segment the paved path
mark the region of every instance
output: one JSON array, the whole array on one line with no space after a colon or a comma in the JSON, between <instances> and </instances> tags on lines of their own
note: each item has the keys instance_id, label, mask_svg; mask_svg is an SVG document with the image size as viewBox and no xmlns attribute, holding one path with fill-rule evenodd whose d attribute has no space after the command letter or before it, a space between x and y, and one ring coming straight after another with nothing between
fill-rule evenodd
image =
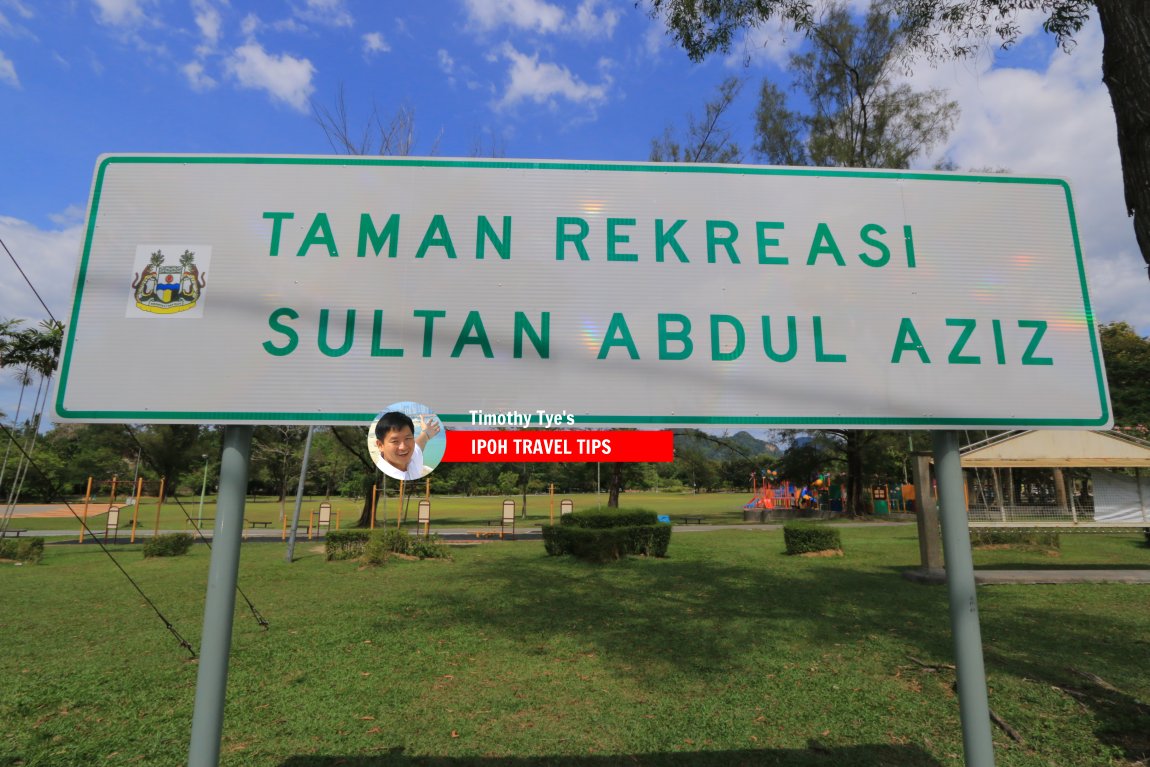
<instances>
[{"instance_id":1,"label":"paved path","mask_svg":"<svg viewBox=\"0 0 1150 767\"><path fill-rule=\"evenodd\" d=\"M12 514L12 519L73 517L74 515L83 513L83 502L75 505L70 509L65 505L54 504L50 505L41 505L23 504L16 507ZM106 513L111 506L106 502L90 502L87 514L91 517ZM132 509L130 505L121 503L113 505L125 509Z\"/></svg>"}]
</instances>

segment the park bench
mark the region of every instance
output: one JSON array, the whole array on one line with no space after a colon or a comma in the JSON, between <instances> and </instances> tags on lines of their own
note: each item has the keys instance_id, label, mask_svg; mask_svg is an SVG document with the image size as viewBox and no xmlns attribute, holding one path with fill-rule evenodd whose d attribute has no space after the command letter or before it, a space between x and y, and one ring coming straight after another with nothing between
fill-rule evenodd
<instances>
[{"instance_id":1,"label":"park bench","mask_svg":"<svg viewBox=\"0 0 1150 767\"><path fill-rule=\"evenodd\" d=\"M249 520L244 520L247 521L251 528L256 528L254 527L259 526L265 529L269 528L271 521Z\"/></svg>"},{"instance_id":2,"label":"park bench","mask_svg":"<svg viewBox=\"0 0 1150 767\"><path fill-rule=\"evenodd\" d=\"M684 524L697 524L702 525L704 518L701 516L684 516L682 518Z\"/></svg>"},{"instance_id":3,"label":"park bench","mask_svg":"<svg viewBox=\"0 0 1150 767\"><path fill-rule=\"evenodd\" d=\"M0 530L0 538L4 538L9 534L16 538L20 537L22 533L28 532L28 529L10 528L4 530Z\"/></svg>"}]
</instances>

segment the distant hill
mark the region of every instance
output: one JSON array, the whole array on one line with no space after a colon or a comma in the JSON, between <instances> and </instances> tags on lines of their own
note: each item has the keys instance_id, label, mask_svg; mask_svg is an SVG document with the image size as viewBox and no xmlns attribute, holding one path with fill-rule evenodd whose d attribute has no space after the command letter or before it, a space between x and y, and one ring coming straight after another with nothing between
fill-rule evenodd
<instances>
[{"instance_id":1,"label":"distant hill","mask_svg":"<svg viewBox=\"0 0 1150 767\"><path fill-rule=\"evenodd\" d=\"M774 444L758 438L746 431L740 431L732 435L720 435L708 434L695 430L688 430L682 433L677 433L674 438L675 447L697 451L708 458L718 460L729 460L740 457L752 457L764 454L774 457L780 456L782 451ZM724 444L732 446L727 448Z\"/></svg>"}]
</instances>

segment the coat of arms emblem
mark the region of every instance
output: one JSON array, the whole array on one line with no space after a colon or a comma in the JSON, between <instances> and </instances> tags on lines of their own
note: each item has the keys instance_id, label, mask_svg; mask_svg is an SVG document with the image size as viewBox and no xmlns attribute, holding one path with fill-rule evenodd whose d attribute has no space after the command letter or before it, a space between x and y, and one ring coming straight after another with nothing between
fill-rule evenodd
<instances>
[{"instance_id":1,"label":"coat of arms emblem","mask_svg":"<svg viewBox=\"0 0 1150 767\"><path fill-rule=\"evenodd\" d=\"M165 256L160 248L152 252L142 271L135 273L132 284L135 305L138 309L155 314L173 314L195 308L206 286L206 272L201 274L195 262L195 252L185 248L183 254L179 256L178 264L165 264Z\"/></svg>"}]
</instances>

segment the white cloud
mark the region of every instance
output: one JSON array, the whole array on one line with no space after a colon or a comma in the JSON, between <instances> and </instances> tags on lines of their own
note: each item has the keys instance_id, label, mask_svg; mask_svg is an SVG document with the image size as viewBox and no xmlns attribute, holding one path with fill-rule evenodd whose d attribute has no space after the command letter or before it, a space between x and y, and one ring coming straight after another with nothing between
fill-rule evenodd
<instances>
[{"instance_id":1,"label":"white cloud","mask_svg":"<svg viewBox=\"0 0 1150 767\"><path fill-rule=\"evenodd\" d=\"M0 82L19 89L21 85L15 67L14 63L4 55L3 51L0 51Z\"/></svg>"},{"instance_id":2,"label":"white cloud","mask_svg":"<svg viewBox=\"0 0 1150 767\"><path fill-rule=\"evenodd\" d=\"M668 43L667 28L663 22L659 20L654 20L648 24L646 29L643 34L643 49L650 58L658 58L664 48L668 47Z\"/></svg>"},{"instance_id":3,"label":"white cloud","mask_svg":"<svg viewBox=\"0 0 1150 767\"><path fill-rule=\"evenodd\" d=\"M1000 167L1014 174L1061 177L1070 181L1094 308L1099 321L1127 321L1144 333L1150 333L1150 287L1124 203L1121 167L1117 149L1115 120L1108 92L1101 82L1101 31L1095 20L1077 36L1078 46L1070 55L1054 49L1041 71L995 65L989 57L973 62L950 63L935 69L920 65L910 80L916 88L945 87L963 111L946 147L942 151L962 169ZM1034 28L1033 20L1026 20L1026 29Z\"/></svg>"},{"instance_id":4,"label":"white cloud","mask_svg":"<svg viewBox=\"0 0 1150 767\"><path fill-rule=\"evenodd\" d=\"M582 0L569 24L571 30L585 37L604 38L611 38L615 28L620 18L619 10L609 6L600 13L596 13L597 8L605 3L605 0Z\"/></svg>"},{"instance_id":5,"label":"white cloud","mask_svg":"<svg viewBox=\"0 0 1150 767\"><path fill-rule=\"evenodd\" d=\"M295 16L307 22L333 27L350 27L354 25L354 19L344 5L344 0L306 0L304 7L292 7Z\"/></svg>"},{"instance_id":6,"label":"white cloud","mask_svg":"<svg viewBox=\"0 0 1150 767\"><path fill-rule=\"evenodd\" d=\"M12 21L4 12L0 9L0 34L10 37L25 37L35 40L39 38L29 29L21 24ZM36 16L30 9L17 0L6 0L6 2L0 3L12 9L19 18L25 21L30 21Z\"/></svg>"},{"instance_id":7,"label":"white cloud","mask_svg":"<svg viewBox=\"0 0 1150 767\"><path fill-rule=\"evenodd\" d=\"M597 104L604 101L612 81L610 75L603 73L603 83L592 85L584 82L564 66L547 62L540 62L538 54L528 56L519 52L507 42L501 49L502 56L511 62L508 85L503 97L496 106L500 108L513 106L524 100L555 106L555 99L560 98L579 104Z\"/></svg>"},{"instance_id":8,"label":"white cloud","mask_svg":"<svg viewBox=\"0 0 1150 767\"><path fill-rule=\"evenodd\" d=\"M205 73L205 69L203 63L199 61L192 61L184 65L181 70L187 79L191 88L195 91L200 92L204 92L213 89L217 84L216 80Z\"/></svg>"},{"instance_id":9,"label":"white cloud","mask_svg":"<svg viewBox=\"0 0 1150 767\"><path fill-rule=\"evenodd\" d=\"M464 0L471 21L484 30L490 30L503 25L511 26L516 28L546 33L559 31L566 13L561 7L539 0Z\"/></svg>"},{"instance_id":10,"label":"white cloud","mask_svg":"<svg viewBox=\"0 0 1150 767\"><path fill-rule=\"evenodd\" d=\"M145 6L150 4L150 0L93 0L96 7L98 19L102 23L113 26L124 27L133 27L139 25L147 20Z\"/></svg>"},{"instance_id":11,"label":"white cloud","mask_svg":"<svg viewBox=\"0 0 1150 767\"><path fill-rule=\"evenodd\" d=\"M219 10L206 0L193 0L192 5L196 23L207 45L214 47L219 41L221 36L222 19Z\"/></svg>"},{"instance_id":12,"label":"white cloud","mask_svg":"<svg viewBox=\"0 0 1150 767\"><path fill-rule=\"evenodd\" d=\"M308 31L308 27L294 18L287 18L271 23L270 27L277 32L304 33Z\"/></svg>"},{"instance_id":13,"label":"white cloud","mask_svg":"<svg viewBox=\"0 0 1150 767\"><path fill-rule=\"evenodd\" d=\"M86 212L86 207L76 204L68 206L62 211L48 215L49 220L61 229L84 223Z\"/></svg>"},{"instance_id":14,"label":"white cloud","mask_svg":"<svg viewBox=\"0 0 1150 767\"><path fill-rule=\"evenodd\" d=\"M83 228L82 219L71 219L71 224L54 230L42 230L27 221L0 215L0 236L55 317L65 323L69 321L74 277L79 256ZM0 319L22 319L26 329L47 318L47 313L5 252L0 261ZM20 388L10 373L6 370L0 377L0 411L11 417L15 415ZM33 390L25 395L22 414L25 418L31 405ZM69 215L71 208L62 215Z\"/></svg>"},{"instance_id":15,"label":"white cloud","mask_svg":"<svg viewBox=\"0 0 1150 767\"><path fill-rule=\"evenodd\" d=\"M381 33L377 32L371 32L363 35L364 51L365 55L369 55L387 52L391 50L390 46L386 41Z\"/></svg>"},{"instance_id":16,"label":"white cloud","mask_svg":"<svg viewBox=\"0 0 1150 767\"><path fill-rule=\"evenodd\" d=\"M267 91L274 100L280 101L301 112L307 112L309 99L314 90L312 80L316 70L310 60L285 54L277 55L268 53L259 43L252 41L236 49L227 62L227 70L242 87Z\"/></svg>"},{"instance_id":17,"label":"white cloud","mask_svg":"<svg viewBox=\"0 0 1150 767\"><path fill-rule=\"evenodd\" d=\"M582 0L572 13L568 13L562 6L550 3L545 0L464 0L470 22L476 27L484 31L489 31L506 25L515 29L546 34L564 33L593 38L610 38L621 17L620 11L616 7L618 0Z\"/></svg>"},{"instance_id":18,"label":"white cloud","mask_svg":"<svg viewBox=\"0 0 1150 767\"><path fill-rule=\"evenodd\" d=\"M5 5L11 8L17 15L26 20L32 19L35 15L31 9L19 0L6 0Z\"/></svg>"},{"instance_id":19,"label":"white cloud","mask_svg":"<svg viewBox=\"0 0 1150 767\"><path fill-rule=\"evenodd\" d=\"M454 73L455 62L451 55L444 49L439 49L437 52L437 57L440 69L446 74L450 75Z\"/></svg>"},{"instance_id":20,"label":"white cloud","mask_svg":"<svg viewBox=\"0 0 1150 767\"><path fill-rule=\"evenodd\" d=\"M72 290L72 278L75 273L83 227L82 221L73 220L71 225L55 230L42 230L27 221L0 215L0 236L55 317L63 322L68 319ZM33 323L46 318L45 312L36 297L10 259L5 255L0 261L0 319L24 319Z\"/></svg>"},{"instance_id":21,"label":"white cloud","mask_svg":"<svg viewBox=\"0 0 1150 767\"><path fill-rule=\"evenodd\" d=\"M728 67L740 68L749 62L757 65L772 64L784 69L789 68L790 56L799 51L805 39L804 35L794 30L792 26L777 19L772 19L762 24L744 31L738 40L733 44L731 53L726 56L725 63Z\"/></svg>"},{"instance_id":22,"label":"white cloud","mask_svg":"<svg viewBox=\"0 0 1150 767\"><path fill-rule=\"evenodd\" d=\"M250 37L262 26L262 22L258 16L253 13L248 13L241 22L241 32L246 37Z\"/></svg>"}]
</instances>

